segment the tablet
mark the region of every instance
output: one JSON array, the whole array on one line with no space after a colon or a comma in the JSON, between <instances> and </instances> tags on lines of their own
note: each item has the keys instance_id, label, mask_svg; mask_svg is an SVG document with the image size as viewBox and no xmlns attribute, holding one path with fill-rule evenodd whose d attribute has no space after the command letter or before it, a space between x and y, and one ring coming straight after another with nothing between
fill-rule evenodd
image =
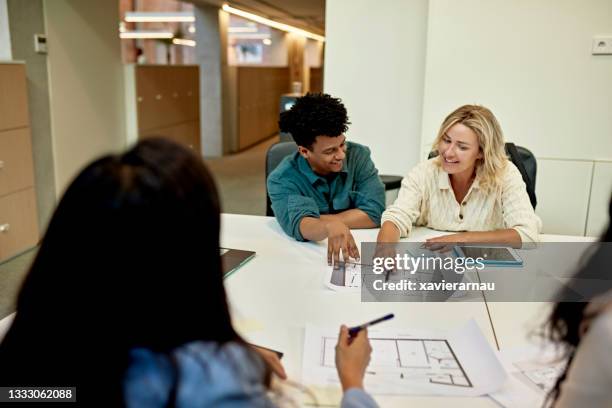
<instances>
[{"instance_id":1,"label":"tablet","mask_svg":"<svg viewBox=\"0 0 612 408\"><path fill-rule=\"evenodd\" d=\"M477 246L459 245L455 247L455 251L459 257L476 259L477 258L482 258L482 263L486 265L511 266L523 266L523 261L515 249L509 247L493 246Z\"/></svg>"},{"instance_id":2,"label":"tablet","mask_svg":"<svg viewBox=\"0 0 612 408\"><path fill-rule=\"evenodd\" d=\"M220 248L220 253L223 273L224 279L230 275L247 262L255 256L255 252L251 251L242 250L225 248Z\"/></svg>"}]
</instances>

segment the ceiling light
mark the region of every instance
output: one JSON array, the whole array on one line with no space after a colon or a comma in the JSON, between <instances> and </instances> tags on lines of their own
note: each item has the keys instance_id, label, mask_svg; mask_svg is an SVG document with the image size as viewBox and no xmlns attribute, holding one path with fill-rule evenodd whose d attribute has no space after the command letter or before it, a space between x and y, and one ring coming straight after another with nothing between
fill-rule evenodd
<instances>
[{"instance_id":1,"label":"ceiling light","mask_svg":"<svg viewBox=\"0 0 612 408\"><path fill-rule=\"evenodd\" d=\"M272 41L268 38L264 39L262 41L263 44L268 46L272 44Z\"/></svg>"},{"instance_id":2,"label":"ceiling light","mask_svg":"<svg viewBox=\"0 0 612 408\"><path fill-rule=\"evenodd\" d=\"M150 31L143 30L139 31L128 31L120 32L119 36L123 39L168 39L174 36L172 32L162 31Z\"/></svg>"},{"instance_id":3,"label":"ceiling light","mask_svg":"<svg viewBox=\"0 0 612 408\"><path fill-rule=\"evenodd\" d=\"M258 31L257 27L229 27L228 30L228 32L233 33L255 33Z\"/></svg>"},{"instance_id":4,"label":"ceiling light","mask_svg":"<svg viewBox=\"0 0 612 408\"><path fill-rule=\"evenodd\" d=\"M231 33L228 35L232 38L245 39L268 39L270 38L270 34L264 33Z\"/></svg>"},{"instance_id":5,"label":"ceiling light","mask_svg":"<svg viewBox=\"0 0 612 408\"><path fill-rule=\"evenodd\" d=\"M274 28L284 31L298 34L308 38L324 42L326 37L319 35L285 24L281 23L247 12L231 7L225 3L222 8L226 12L237 15L242 17L268 26Z\"/></svg>"},{"instance_id":6,"label":"ceiling light","mask_svg":"<svg viewBox=\"0 0 612 408\"><path fill-rule=\"evenodd\" d=\"M194 22L195 20L193 13L189 12L125 12L125 21L130 22Z\"/></svg>"},{"instance_id":7,"label":"ceiling light","mask_svg":"<svg viewBox=\"0 0 612 408\"><path fill-rule=\"evenodd\" d=\"M192 40L176 38L175 37L172 41L173 44L180 45L195 47L196 45L196 41Z\"/></svg>"}]
</instances>

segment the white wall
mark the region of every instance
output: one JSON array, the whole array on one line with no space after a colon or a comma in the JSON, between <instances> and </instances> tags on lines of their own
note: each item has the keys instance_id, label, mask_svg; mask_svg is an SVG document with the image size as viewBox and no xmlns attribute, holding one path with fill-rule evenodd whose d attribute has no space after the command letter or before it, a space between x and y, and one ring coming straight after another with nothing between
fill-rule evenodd
<instances>
[{"instance_id":1,"label":"white wall","mask_svg":"<svg viewBox=\"0 0 612 408\"><path fill-rule=\"evenodd\" d=\"M48 59L51 119L57 195L61 194L78 171L89 161L102 154L123 149L126 143L124 92L120 44L118 36L118 2L114 0L44 0L44 8L49 50Z\"/></svg>"},{"instance_id":2,"label":"white wall","mask_svg":"<svg viewBox=\"0 0 612 408\"><path fill-rule=\"evenodd\" d=\"M593 35L612 33L612 0L430 0L425 98L423 117L423 142L428 145L446 114L462 104L477 102L490 107L498 117L508 140L527 146L539 157L574 159L612 159L612 56L591 56L591 42Z\"/></svg>"},{"instance_id":3,"label":"white wall","mask_svg":"<svg viewBox=\"0 0 612 408\"><path fill-rule=\"evenodd\" d=\"M442 120L453 109L467 103L479 103L491 108L499 119L507 139L532 150L538 159L540 166L537 182L538 208L546 233L593 235L605 227L609 197L611 192L612 128L612 56L591 56L591 43L593 35L612 34L612 0L427 0L412 1L390 0L374 4L367 0L328 0L326 22L325 90L344 99L353 123L348 137L372 147L374 161L382 172L402 174L419 161L425 159Z\"/></svg>"},{"instance_id":4,"label":"white wall","mask_svg":"<svg viewBox=\"0 0 612 408\"><path fill-rule=\"evenodd\" d=\"M326 38L324 68L324 88L326 92L343 99L352 124L347 135L351 140L368 145L371 149L373 160L381 173L403 175L419 161L426 40L427 14L427 0L388 0L377 2L370 0L327 0L326 5Z\"/></svg>"},{"instance_id":5,"label":"white wall","mask_svg":"<svg viewBox=\"0 0 612 408\"><path fill-rule=\"evenodd\" d=\"M612 2L608 0L429 0L428 41L423 115L422 158L428 151L444 117L455 108L465 103L479 103L491 108L499 119L507 139L532 150L540 164L537 185L539 205L537 211L543 220L545 233L580 234L601 229L594 226L587 227L587 217L593 220L607 219L607 214L599 214L607 204L612 186L608 186L606 194L600 191L605 171L593 172L594 160L612 160L612 56L591 56L591 40L594 35L612 33ZM596 201L605 196L605 203L590 203L594 214L588 215L592 182L599 188Z\"/></svg>"},{"instance_id":6,"label":"white wall","mask_svg":"<svg viewBox=\"0 0 612 408\"><path fill-rule=\"evenodd\" d=\"M322 56L323 47L324 43L322 42L310 39L307 39L304 51L305 67L313 67L317 68L321 67L322 63Z\"/></svg>"},{"instance_id":7,"label":"white wall","mask_svg":"<svg viewBox=\"0 0 612 408\"><path fill-rule=\"evenodd\" d=\"M10 37L9 23L7 5L6 0L0 0L0 60L12 60L11 44Z\"/></svg>"}]
</instances>

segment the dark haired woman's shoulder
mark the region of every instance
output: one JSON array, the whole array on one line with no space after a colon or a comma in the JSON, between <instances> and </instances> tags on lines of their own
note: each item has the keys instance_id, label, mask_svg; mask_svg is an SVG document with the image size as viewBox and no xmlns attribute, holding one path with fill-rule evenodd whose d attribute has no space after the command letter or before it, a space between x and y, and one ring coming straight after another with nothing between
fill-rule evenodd
<instances>
[{"instance_id":1,"label":"dark haired woman's shoulder","mask_svg":"<svg viewBox=\"0 0 612 408\"><path fill-rule=\"evenodd\" d=\"M269 407L274 406L267 396L267 390L264 384L265 366L261 359L245 345L233 342L222 345L212 342L195 341L178 348L169 354L157 353L147 349L134 349L130 354L130 363L124 380L125 394L128 407L165 407L169 396L176 395L176 407Z\"/></svg>"}]
</instances>

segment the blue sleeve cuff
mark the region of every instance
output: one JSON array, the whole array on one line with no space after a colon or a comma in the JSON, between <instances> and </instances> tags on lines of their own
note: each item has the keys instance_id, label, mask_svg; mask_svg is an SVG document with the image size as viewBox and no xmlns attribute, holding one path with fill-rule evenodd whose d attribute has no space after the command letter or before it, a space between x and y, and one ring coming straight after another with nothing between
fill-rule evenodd
<instances>
[{"instance_id":1,"label":"blue sleeve cuff","mask_svg":"<svg viewBox=\"0 0 612 408\"><path fill-rule=\"evenodd\" d=\"M363 389L357 388L349 388L344 394L341 403L341 408L376 408L379 406L370 395L366 393Z\"/></svg>"}]
</instances>

